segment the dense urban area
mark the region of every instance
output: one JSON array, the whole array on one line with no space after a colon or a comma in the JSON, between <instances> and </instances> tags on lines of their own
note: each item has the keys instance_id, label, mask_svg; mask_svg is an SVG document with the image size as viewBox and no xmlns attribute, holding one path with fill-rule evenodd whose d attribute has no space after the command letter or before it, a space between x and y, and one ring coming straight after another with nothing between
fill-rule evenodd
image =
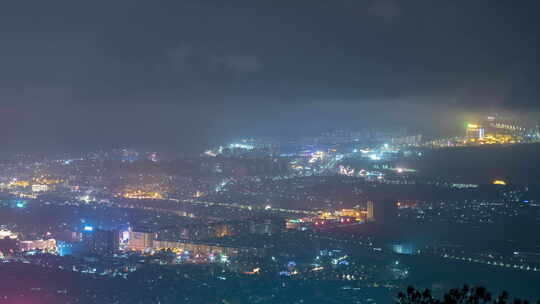
<instances>
[{"instance_id":1,"label":"dense urban area","mask_svg":"<svg viewBox=\"0 0 540 304\"><path fill-rule=\"evenodd\" d=\"M540 304L540 0L495 1L491 0L295 0L291 1L229 0L13 0L0 2L0 304Z\"/></svg>"},{"instance_id":2,"label":"dense urban area","mask_svg":"<svg viewBox=\"0 0 540 304\"><path fill-rule=\"evenodd\" d=\"M408 285L429 288L436 296L464 283L486 286L495 292L506 291L532 300L540 298L537 282L540 278L540 238L536 232L540 219L540 175L529 168L539 165L540 134L538 126L522 126L518 120L500 116L487 116L464 126L462 135L450 138L425 140L420 134L408 134L403 131L333 131L310 137L282 140L244 139L210 148L197 155L163 156L158 152L127 148L62 154L15 154L4 157L0 165L0 268L2 278L0 303L160 303L369 303L391 303Z\"/></svg>"}]
</instances>

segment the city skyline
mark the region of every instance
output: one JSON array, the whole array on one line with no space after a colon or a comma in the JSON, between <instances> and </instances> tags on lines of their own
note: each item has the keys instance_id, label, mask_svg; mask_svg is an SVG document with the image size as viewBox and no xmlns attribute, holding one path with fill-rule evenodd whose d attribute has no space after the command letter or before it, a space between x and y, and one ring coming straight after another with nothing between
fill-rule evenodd
<instances>
[{"instance_id":1,"label":"city skyline","mask_svg":"<svg viewBox=\"0 0 540 304\"><path fill-rule=\"evenodd\" d=\"M263 1L243 0L117 0L111 1L25 0L0 3L0 304L83 304L381 304L536 303L540 298L540 187L539 1L325 0Z\"/></svg>"}]
</instances>

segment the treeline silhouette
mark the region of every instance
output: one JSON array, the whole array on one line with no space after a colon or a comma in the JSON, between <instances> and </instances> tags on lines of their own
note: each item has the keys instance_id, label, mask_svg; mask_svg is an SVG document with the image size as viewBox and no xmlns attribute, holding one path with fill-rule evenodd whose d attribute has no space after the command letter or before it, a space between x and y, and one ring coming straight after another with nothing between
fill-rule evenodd
<instances>
[{"instance_id":1,"label":"treeline silhouette","mask_svg":"<svg viewBox=\"0 0 540 304\"><path fill-rule=\"evenodd\" d=\"M470 287L466 284L461 288L456 288L449 291L440 298L441 299L434 297L430 289L420 290L415 289L413 286L409 286L405 292L399 292L396 304L532 304L529 301L518 298L511 299L509 294L505 290L498 295L494 295L488 291L485 287ZM540 300L535 303L540 304Z\"/></svg>"}]
</instances>

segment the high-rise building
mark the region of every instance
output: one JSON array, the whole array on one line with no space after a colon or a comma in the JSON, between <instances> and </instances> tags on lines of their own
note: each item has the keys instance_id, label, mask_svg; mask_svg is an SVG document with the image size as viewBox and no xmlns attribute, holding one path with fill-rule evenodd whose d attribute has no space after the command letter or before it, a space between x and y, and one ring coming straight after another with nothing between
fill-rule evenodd
<instances>
[{"instance_id":1,"label":"high-rise building","mask_svg":"<svg viewBox=\"0 0 540 304\"><path fill-rule=\"evenodd\" d=\"M224 237L233 235L234 233L232 225L228 223L222 223L220 224L216 224L214 227L215 237Z\"/></svg>"},{"instance_id":2,"label":"high-rise building","mask_svg":"<svg viewBox=\"0 0 540 304\"><path fill-rule=\"evenodd\" d=\"M472 140L480 140L484 138L485 134L485 129L482 125L476 124L468 124L466 130L466 135L467 139Z\"/></svg>"},{"instance_id":3,"label":"high-rise building","mask_svg":"<svg viewBox=\"0 0 540 304\"><path fill-rule=\"evenodd\" d=\"M383 199L376 202L368 201L367 206L367 221L372 222L376 221L378 222L389 223L393 221L397 218L397 204L395 200L391 199Z\"/></svg>"},{"instance_id":4,"label":"high-rise building","mask_svg":"<svg viewBox=\"0 0 540 304\"><path fill-rule=\"evenodd\" d=\"M194 257L199 255L203 257L210 256L214 257L220 254L225 260L239 256L259 257L265 255L265 248L248 247L223 245L225 244L201 241L181 240L176 241L158 240L153 241L153 250L174 249L183 251L184 255Z\"/></svg>"},{"instance_id":5,"label":"high-rise building","mask_svg":"<svg viewBox=\"0 0 540 304\"><path fill-rule=\"evenodd\" d=\"M248 220L248 234L254 234L273 235L285 228L285 220L278 218L255 218Z\"/></svg>"},{"instance_id":6,"label":"high-rise building","mask_svg":"<svg viewBox=\"0 0 540 304\"><path fill-rule=\"evenodd\" d=\"M374 210L374 202L372 201L368 201L367 204L367 222L371 222L375 221Z\"/></svg>"},{"instance_id":7,"label":"high-rise building","mask_svg":"<svg viewBox=\"0 0 540 304\"><path fill-rule=\"evenodd\" d=\"M111 254L118 250L120 246L120 232L117 230L111 230L94 229L90 230L86 230L83 234L83 241L90 252L104 254Z\"/></svg>"},{"instance_id":8,"label":"high-rise building","mask_svg":"<svg viewBox=\"0 0 540 304\"><path fill-rule=\"evenodd\" d=\"M130 230L126 249L136 251L146 251L151 250L153 246L153 242L155 238L155 233L146 230L142 231L138 231Z\"/></svg>"}]
</instances>

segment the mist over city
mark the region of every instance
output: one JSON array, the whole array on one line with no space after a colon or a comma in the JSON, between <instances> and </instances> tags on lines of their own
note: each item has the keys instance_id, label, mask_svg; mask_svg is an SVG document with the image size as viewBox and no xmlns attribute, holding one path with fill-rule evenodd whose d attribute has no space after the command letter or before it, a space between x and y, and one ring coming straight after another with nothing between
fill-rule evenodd
<instances>
[{"instance_id":1,"label":"mist over city","mask_svg":"<svg viewBox=\"0 0 540 304\"><path fill-rule=\"evenodd\" d=\"M10 1L0 4L0 292L0 303L15 304L273 303L278 304L325 303L537 303L540 299L540 146L539 4L535 1L456 1L398 0L194 1L52 1Z\"/></svg>"}]
</instances>

